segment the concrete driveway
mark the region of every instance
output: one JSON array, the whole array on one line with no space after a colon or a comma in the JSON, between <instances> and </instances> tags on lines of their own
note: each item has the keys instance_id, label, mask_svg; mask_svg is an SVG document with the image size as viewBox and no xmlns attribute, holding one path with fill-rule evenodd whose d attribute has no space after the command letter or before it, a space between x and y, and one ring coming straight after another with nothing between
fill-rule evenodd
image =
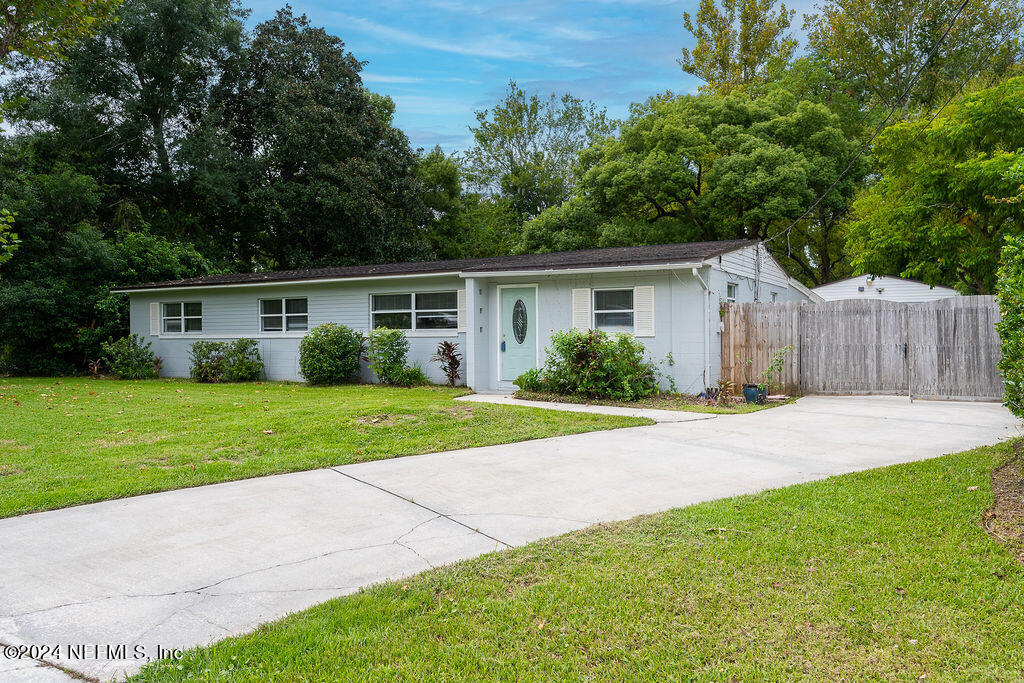
<instances>
[{"instance_id":1,"label":"concrete driveway","mask_svg":"<svg viewBox=\"0 0 1024 683\"><path fill-rule=\"evenodd\" d=\"M872 467L926 458L991 443L1019 433L1018 424L1001 405L978 403L927 402L885 397L807 397L794 404L748 415L710 417L695 414L687 421L390 460L180 490L0 520L0 643L57 647L57 653L33 652L38 658L0 659L0 679L59 679L66 674L37 660L54 663L76 674L105 679L134 672L160 649L192 647L252 629L261 623L374 583L592 524Z\"/></svg>"}]
</instances>

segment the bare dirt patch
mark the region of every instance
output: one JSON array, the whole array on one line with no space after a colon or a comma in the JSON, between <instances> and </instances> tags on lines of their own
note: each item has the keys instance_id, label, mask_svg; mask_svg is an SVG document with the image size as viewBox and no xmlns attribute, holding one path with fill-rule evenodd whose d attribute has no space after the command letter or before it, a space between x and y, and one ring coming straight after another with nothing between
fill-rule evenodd
<instances>
[{"instance_id":1,"label":"bare dirt patch","mask_svg":"<svg viewBox=\"0 0 1024 683\"><path fill-rule=\"evenodd\" d=\"M444 408L444 412L460 420L468 420L473 418L474 414L474 406L456 406L452 407Z\"/></svg>"},{"instance_id":2,"label":"bare dirt patch","mask_svg":"<svg viewBox=\"0 0 1024 683\"><path fill-rule=\"evenodd\" d=\"M1019 561L1024 562L1024 441L1019 440L1014 443L1013 454L1008 461L993 471L992 478L994 504L983 514L983 525L988 532L1015 552Z\"/></svg>"},{"instance_id":3,"label":"bare dirt patch","mask_svg":"<svg viewBox=\"0 0 1024 683\"><path fill-rule=\"evenodd\" d=\"M383 426L393 426L402 423L412 421L418 421L418 417L413 414L396 414L380 413L380 414L364 416L356 418L355 422L362 425L378 427Z\"/></svg>"},{"instance_id":4,"label":"bare dirt patch","mask_svg":"<svg viewBox=\"0 0 1024 683\"><path fill-rule=\"evenodd\" d=\"M25 471L24 469L18 468L11 465L4 464L0 464L0 477L8 476L18 474Z\"/></svg>"}]
</instances>

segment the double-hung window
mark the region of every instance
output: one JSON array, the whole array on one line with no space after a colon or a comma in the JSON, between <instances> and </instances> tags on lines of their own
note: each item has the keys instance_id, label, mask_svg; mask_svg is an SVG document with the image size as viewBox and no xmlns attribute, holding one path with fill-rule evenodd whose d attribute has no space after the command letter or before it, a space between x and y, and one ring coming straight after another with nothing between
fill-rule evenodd
<instances>
[{"instance_id":1,"label":"double-hung window","mask_svg":"<svg viewBox=\"0 0 1024 683\"><path fill-rule=\"evenodd\" d=\"M203 328L202 321L202 302L174 302L172 303L162 303L161 308L161 332L166 333L201 332Z\"/></svg>"},{"instance_id":2,"label":"double-hung window","mask_svg":"<svg viewBox=\"0 0 1024 683\"><path fill-rule=\"evenodd\" d=\"M307 298L286 298L260 299L260 328L262 332L281 332L304 331L308 329L308 311Z\"/></svg>"},{"instance_id":3,"label":"double-hung window","mask_svg":"<svg viewBox=\"0 0 1024 683\"><path fill-rule=\"evenodd\" d=\"M634 289L615 289L613 290L593 290L594 329L618 332L632 332L634 328Z\"/></svg>"},{"instance_id":4,"label":"double-hung window","mask_svg":"<svg viewBox=\"0 0 1024 683\"><path fill-rule=\"evenodd\" d=\"M395 329L418 330L453 330L458 328L458 297L456 291L439 292L386 294L374 294L371 298L372 327L386 327Z\"/></svg>"},{"instance_id":5,"label":"double-hung window","mask_svg":"<svg viewBox=\"0 0 1024 683\"><path fill-rule=\"evenodd\" d=\"M737 283L727 283L727 292L726 301L731 303L735 303L737 301L738 285Z\"/></svg>"}]
</instances>

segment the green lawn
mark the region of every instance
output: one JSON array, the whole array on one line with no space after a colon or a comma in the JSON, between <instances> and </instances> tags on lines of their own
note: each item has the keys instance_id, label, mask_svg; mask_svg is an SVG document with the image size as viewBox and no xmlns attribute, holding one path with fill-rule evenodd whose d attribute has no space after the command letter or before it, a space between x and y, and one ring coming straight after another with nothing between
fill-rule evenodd
<instances>
[{"instance_id":1,"label":"green lawn","mask_svg":"<svg viewBox=\"0 0 1024 683\"><path fill-rule=\"evenodd\" d=\"M322 388L286 383L207 385L175 380L125 381L68 378L62 379L0 379L0 517L88 502L256 476L421 453L494 444L650 423L645 420L451 401L466 391L435 387L407 389L362 385Z\"/></svg>"},{"instance_id":2,"label":"green lawn","mask_svg":"<svg viewBox=\"0 0 1024 683\"><path fill-rule=\"evenodd\" d=\"M297 613L251 634L188 652L181 662L161 662L142 671L142 680L435 680L474 679L729 680L850 679L943 680L1020 680L1024 672L1024 572L1011 553L984 532L979 519L992 502L990 473L1009 454L1009 443L932 460L849 475L754 495L717 501L578 532L431 571L408 580L383 585Z\"/></svg>"},{"instance_id":3,"label":"green lawn","mask_svg":"<svg viewBox=\"0 0 1024 683\"><path fill-rule=\"evenodd\" d=\"M556 402L577 404L613 406L717 414L744 414L769 409L794 402L796 398L774 401L764 404L747 403L740 400L724 405L715 403L709 404L693 395L677 394L664 394L635 401L619 401L540 392L529 392L520 390L514 393L514 397L523 400Z\"/></svg>"}]
</instances>

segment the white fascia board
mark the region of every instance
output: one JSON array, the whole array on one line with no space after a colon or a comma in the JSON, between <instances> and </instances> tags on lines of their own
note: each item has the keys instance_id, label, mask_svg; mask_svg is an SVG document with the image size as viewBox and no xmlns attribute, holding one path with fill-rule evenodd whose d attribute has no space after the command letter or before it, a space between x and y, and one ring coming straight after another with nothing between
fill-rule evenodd
<instances>
[{"instance_id":1,"label":"white fascia board","mask_svg":"<svg viewBox=\"0 0 1024 683\"><path fill-rule=\"evenodd\" d=\"M278 286L363 281L372 280L418 278L450 276L459 276L463 274L456 271L445 272L406 274L386 274L365 276L330 278L311 278L295 280L235 283L186 285L178 286L139 288L124 289L120 288L113 289L113 293L140 293L170 291L225 288Z\"/></svg>"},{"instance_id":2,"label":"white fascia board","mask_svg":"<svg viewBox=\"0 0 1024 683\"><path fill-rule=\"evenodd\" d=\"M643 271L655 271L681 269L690 269L703 266L703 262L685 262L683 263L670 263L623 266L602 266L582 268L556 268L537 270L519 270L475 271L459 273L462 278L481 277L514 277L518 276L531 277L548 275L609 273L613 274L622 272Z\"/></svg>"}]
</instances>

